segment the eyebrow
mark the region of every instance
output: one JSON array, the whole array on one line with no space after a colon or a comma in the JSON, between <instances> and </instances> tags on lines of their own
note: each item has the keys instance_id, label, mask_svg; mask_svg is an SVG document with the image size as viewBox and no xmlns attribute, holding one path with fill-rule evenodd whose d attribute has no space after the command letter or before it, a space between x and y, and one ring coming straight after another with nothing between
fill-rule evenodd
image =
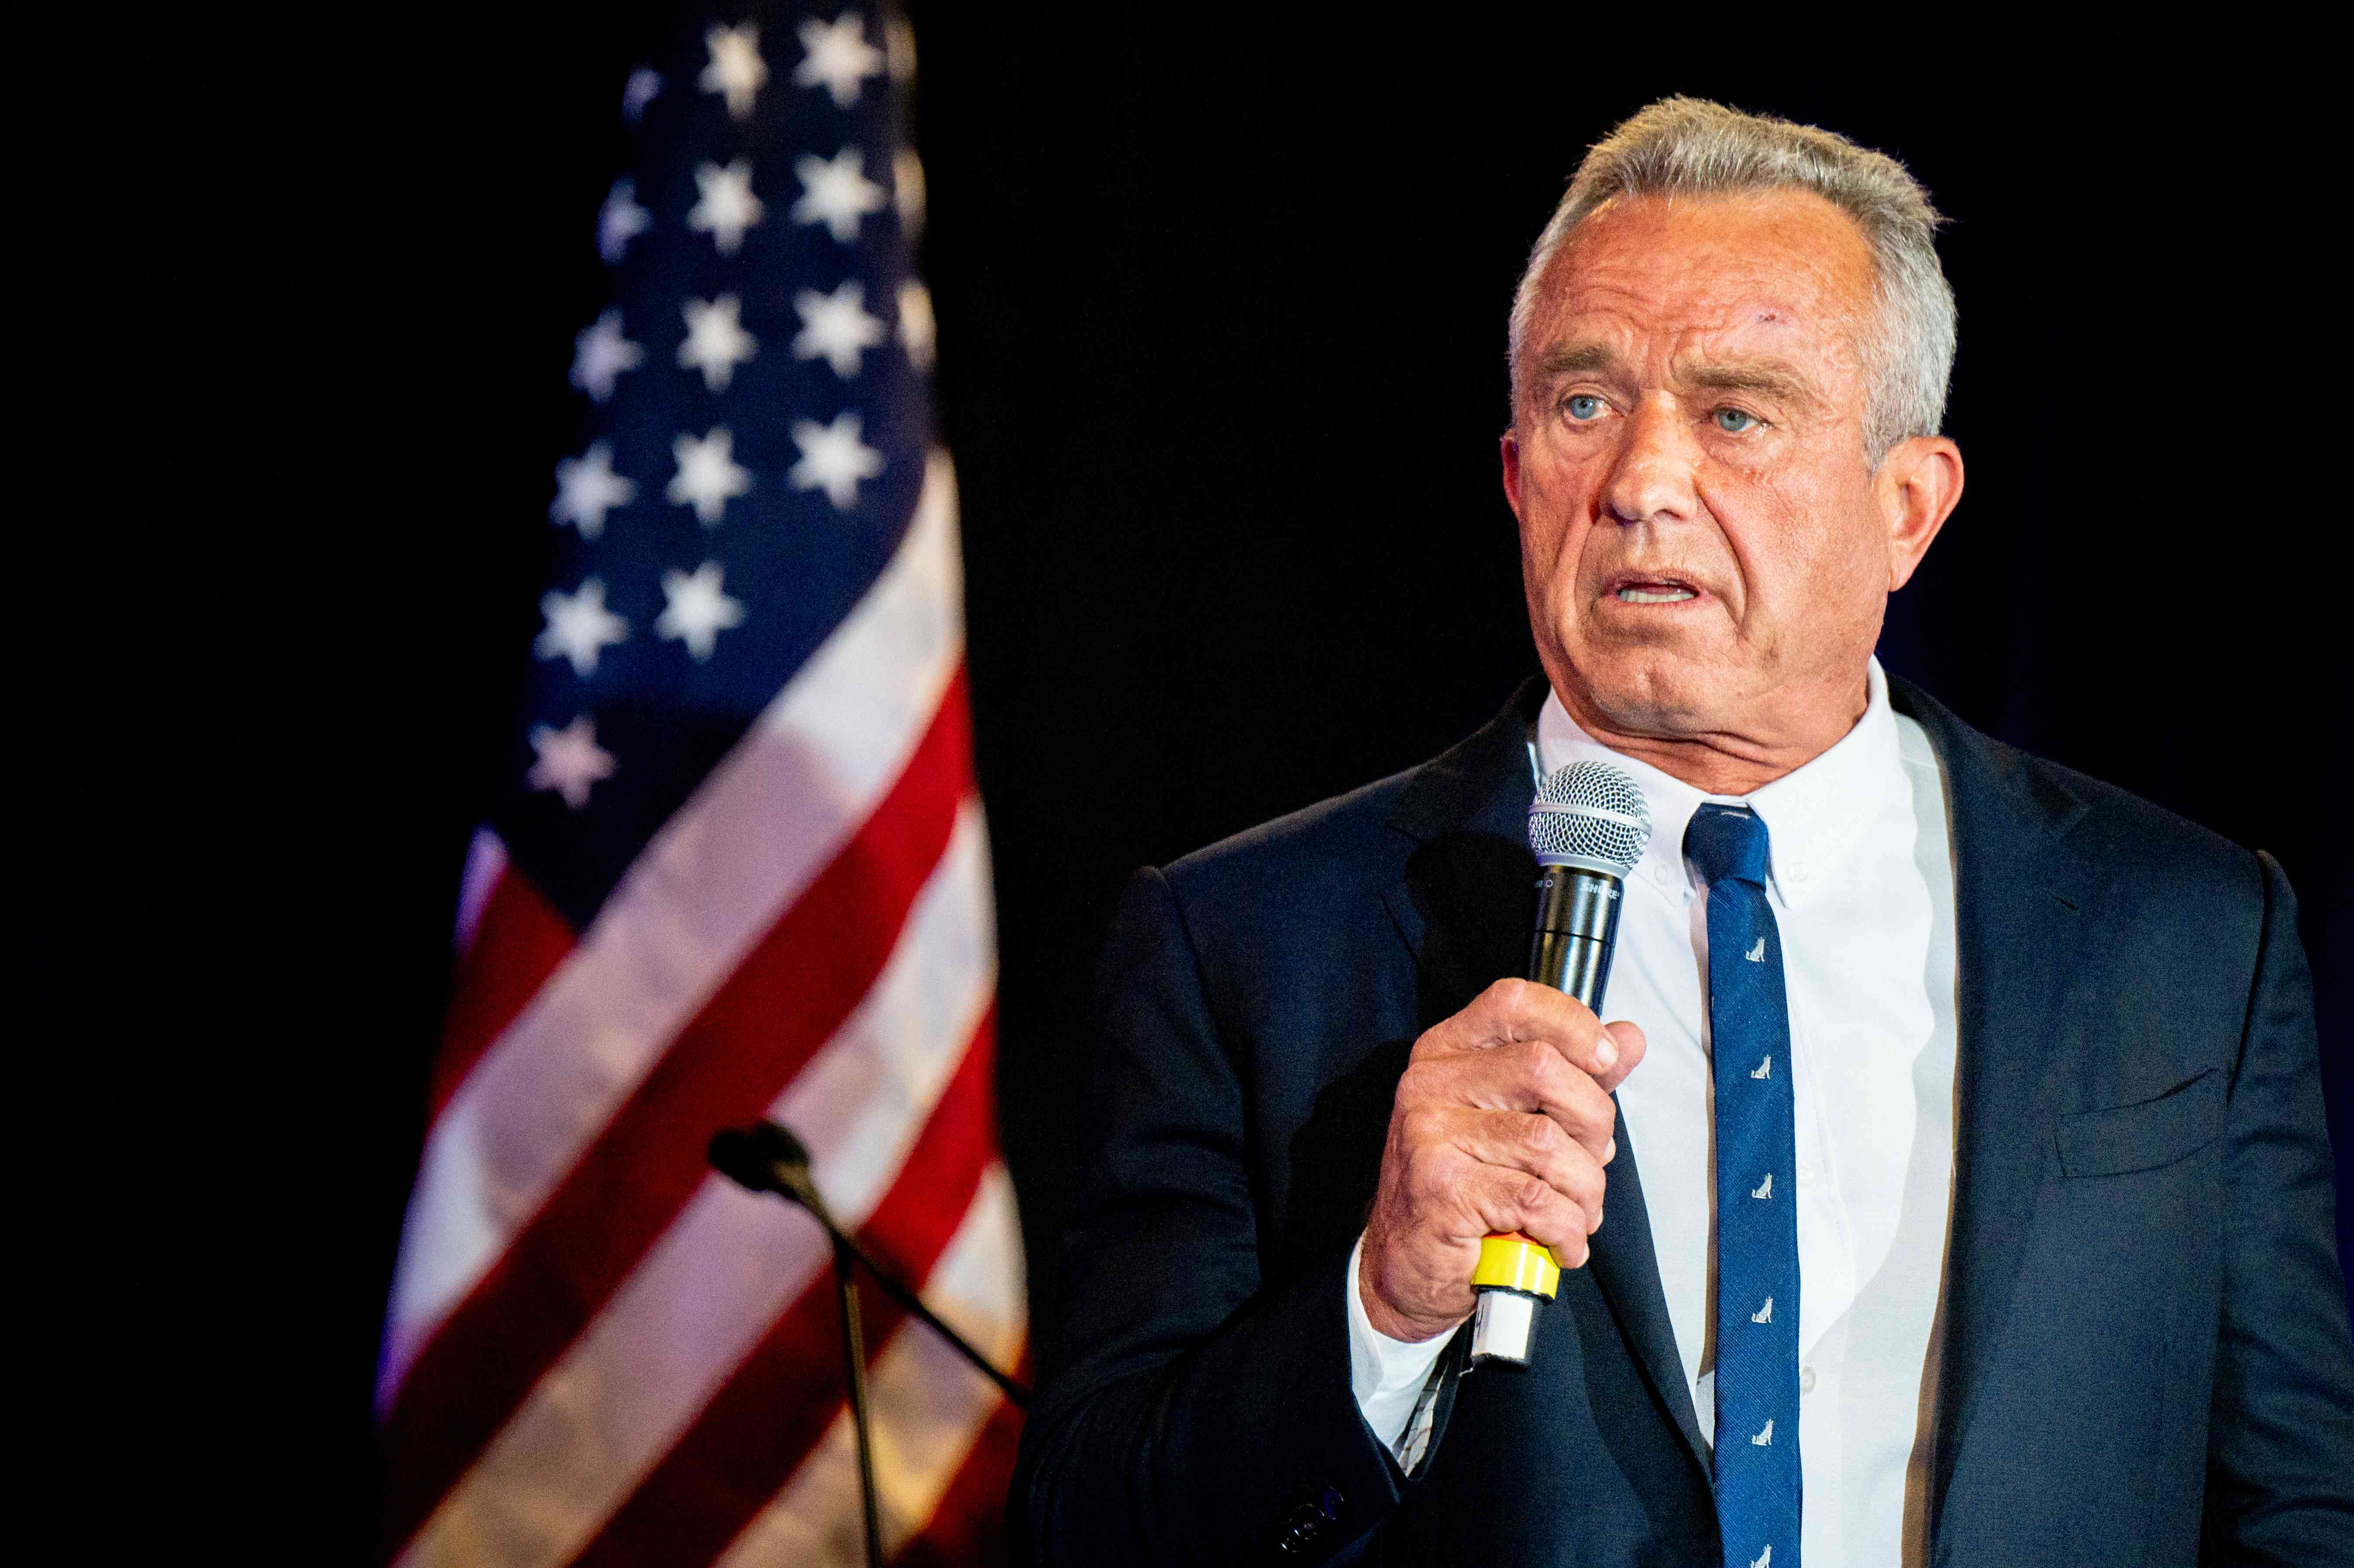
<instances>
[{"instance_id":1,"label":"eyebrow","mask_svg":"<svg viewBox=\"0 0 2354 1568\"><path fill-rule=\"evenodd\" d=\"M1573 346L1555 345L1545 350L1540 357L1537 367L1540 375L1547 378L1566 375L1600 372L1620 373L1619 362L1612 350L1598 343Z\"/></svg>"},{"instance_id":2,"label":"eyebrow","mask_svg":"<svg viewBox=\"0 0 2354 1568\"><path fill-rule=\"evenodd\" d=\"M1747 359L1715 363L1702 362L1681 371L1680 379L1693 387L1721 391L1745 391L1810 408L1820 401L1810 382L1793 368L1776 361Z\"/></svg>"},{"instance_id":3,"label":"eyebrow","mask_svg":"<svg viewBox=\"0 0 2354 1568\"><path fill-rule=\"evenodd\" d=\"M1692 387L1720 391L1746 391L1811 408L1822 402L1811 382L1795 368L1776 360L1745 358L1723 361L1689 363L1677 366L1677 379ZM1537 370L1545 380L1579 374L1602 374L1624 380L1628 374L1614 350L1600 344L1553 346L1540 355Z\"/></svg>"}]
</instances>

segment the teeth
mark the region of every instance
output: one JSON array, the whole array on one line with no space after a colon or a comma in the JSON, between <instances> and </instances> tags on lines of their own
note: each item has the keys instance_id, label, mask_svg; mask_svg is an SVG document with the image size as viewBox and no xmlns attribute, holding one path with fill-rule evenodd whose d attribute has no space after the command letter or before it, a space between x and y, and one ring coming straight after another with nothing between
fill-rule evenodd
<instances>
[{"instance_id":1,"label":"teeth","mask_svg":"<svg viewBox=\"0 0 2354 1568\"><path fill-rule=\"evenodd\" d=\"M1616 597L1623 602L1637 604L1659 604L1682 601L1696 597L1692 590L1680 588L1651 589L1629 587L1617 590Z\"/></svg>"}]
</instances>

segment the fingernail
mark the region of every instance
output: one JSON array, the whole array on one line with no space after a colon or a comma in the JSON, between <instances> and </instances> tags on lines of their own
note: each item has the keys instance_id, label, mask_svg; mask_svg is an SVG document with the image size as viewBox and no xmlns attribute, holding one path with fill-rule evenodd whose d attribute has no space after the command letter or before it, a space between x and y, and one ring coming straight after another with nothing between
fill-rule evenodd
<instances>
[{"instance_id":1,"label":"fingernail","mask_svg":"<svg viewBox=\"0 0 2354 1568\"><path fill-rule=\"evenodd\" d=\"M1614 1160L1617 1150L1615 1137L1606 1145L1602 1156L1602 1162L1606 1164Z\"/></svg>"},{"instance_id":2,"label":"fingernail","mask_svg":"<svg viewBox=\"0 0 2354 1568\"><path fill-rule=\"evenodd\" d=\"M1619 1053L1609 1036L1606 1034L1597 1044L1596 1051L1596 1058L1602 1067L1606 1068L1615 1064Z\"/></svg>"}]
</instances>

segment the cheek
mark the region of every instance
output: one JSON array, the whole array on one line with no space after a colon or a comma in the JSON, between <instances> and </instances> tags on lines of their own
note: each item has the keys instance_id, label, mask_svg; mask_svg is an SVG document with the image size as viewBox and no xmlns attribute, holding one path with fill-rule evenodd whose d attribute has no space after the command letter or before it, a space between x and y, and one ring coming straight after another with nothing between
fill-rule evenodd
<instances>
[{"instance_id":1,"label":"cheek","mask_svg":"<svg viewBox=\"0 0 2354 1568\"><path fill-rule=\"evenodd\" d=\"M1869 486L1802 473L1748 477L1723 491L1721 517L1747 593L1750 610L1766 619L1782 620L1842 620L1848 609L1872 590L1885 588L1885 548L1876 531L1877 511Z\"/></svg>"},{"instance_id":2,"label":"cheek","mask_svg":"<svg viewBox=\"0 0 2354 1568\"><path fill-rule=\"evenodd\" d=\"M1521 537L1524 567L1532 583L1545 584L1543 598L1556 601L1575 577L1576 557L1589 535L1587 500L1592 491L1582 466L1564 461L1558 454L1546 454L1537 461L1524 463L1522 471Z\"/></svg>"}]
</instances>

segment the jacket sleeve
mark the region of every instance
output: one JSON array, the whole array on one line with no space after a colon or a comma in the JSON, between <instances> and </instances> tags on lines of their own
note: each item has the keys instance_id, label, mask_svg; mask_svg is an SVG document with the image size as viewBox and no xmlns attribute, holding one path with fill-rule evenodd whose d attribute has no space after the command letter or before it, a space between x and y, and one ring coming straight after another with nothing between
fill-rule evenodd
<instances>
[{"instance_id":1,"label":"jacket sleeve","mask_svg":"<svg viewBox=\"0 0 2354 1568\"><path fill-rule=\"evenodd\" d=\"M2210 1423L2202 1559L2228 1563L2354 1564L2354 1350L2333 1227L2333 1168L2320 1092L2311 976L2298 938L2294 897L2277 863L2263 855L2265 919L2240 1056L2228 1103L2222 1165L2226 1182L2223 1291Z\"/></svg>"},{"instance_id":2,"label":"jacket sleeve","mask_svg":"<svg viewBox=\"0 0 2354 1568\"><path fill-rule=\"evenodd\" d=\"M1031 1563L1069 1568L1111 1563L1196 1564L1323 1561L1363 1539L1397 1505L1400 1483L1392 1461L1363 1422L1352 1388L1345 1307L1346 1246L1288 1279L1266 1278L1249 1174L1246 1099L1237 1054L1214 1020L1180 905L1161 874L1145 870L1132 881L1114 924L1100 972L1094 1019L1097 1057L1087 1101L1079 1192L1063 1251L1063 1347L1026 1424L1008 1513Z\"/></svg>"}]
</instances>

